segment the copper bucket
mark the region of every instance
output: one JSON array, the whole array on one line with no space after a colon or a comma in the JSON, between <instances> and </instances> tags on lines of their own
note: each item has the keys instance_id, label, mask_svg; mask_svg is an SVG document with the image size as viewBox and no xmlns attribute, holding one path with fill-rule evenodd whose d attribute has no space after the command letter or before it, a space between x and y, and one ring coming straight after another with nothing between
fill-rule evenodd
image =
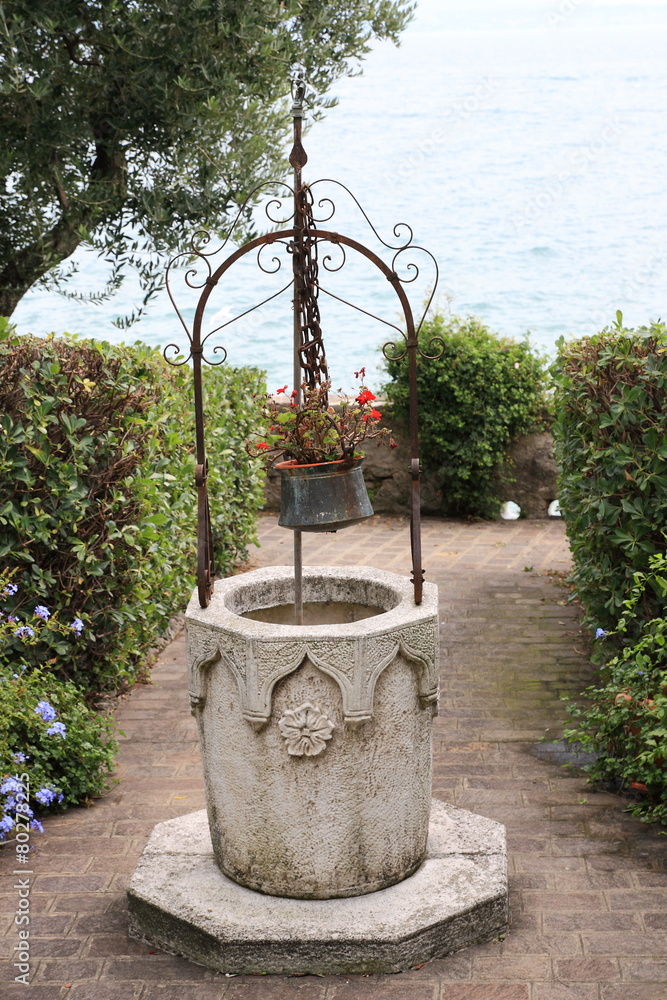
<instances>
[{"instance_id":1,"label":"copper bucket","mask_svg":"<svg viewBox=\"0 0 667 1000\"><path fill-rule=\"evenodd\" d=\"M359 522L373 516L373 509L368 496L361 468L362 458L304 465L300 465L293 461L281 462L274 467L281 473L281 504L279 525L295 530L318 532L332 532Z\"/></svg>"}]
</instances>

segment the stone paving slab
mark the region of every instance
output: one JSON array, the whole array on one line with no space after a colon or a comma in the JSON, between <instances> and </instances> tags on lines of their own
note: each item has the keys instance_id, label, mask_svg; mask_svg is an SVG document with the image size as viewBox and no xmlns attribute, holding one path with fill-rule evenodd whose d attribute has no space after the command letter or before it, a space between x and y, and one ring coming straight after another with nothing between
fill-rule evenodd
<instances>
[{"instance_id":1,"label":"stone paving slab","mask_svg":"<svg viewBox=\"0 0 667 1000\"><path fill-rule=\"evenodd\" d=\"M440 586L443 698L434 733L434 796L507 825L512 925L504 940L472 948L400 975L327 977L223 976L128 939L126 886L155 823L205 807L196 727L189 715L183 636L164 649L153 672L153 685L138 685L119 708L118 721L124 731L115 788L90 808L73 810L45 822L45 834L34 839L30 904L32 953L29 989L13 982L12 954L17 938L12 916L17 904L12 852L0 851L1 996L7 1000L293 1000L667 1000L667 841L654 830L626 816L623 798L590 790L584 779L530 753L536 739L556 739L566 718L561 697L575 697L591 676L576 611L557 580L571 565L562 523L555 521L479 522L426 519L422 541L427 578ZM358 564L409 574L409 531L406 519L379 517L336 534L304 536L304 562L335 565ZM261 550L253 549L250 567L291 563L291 535L266 515L260 525Z\"/></svg>"}]
</instances>

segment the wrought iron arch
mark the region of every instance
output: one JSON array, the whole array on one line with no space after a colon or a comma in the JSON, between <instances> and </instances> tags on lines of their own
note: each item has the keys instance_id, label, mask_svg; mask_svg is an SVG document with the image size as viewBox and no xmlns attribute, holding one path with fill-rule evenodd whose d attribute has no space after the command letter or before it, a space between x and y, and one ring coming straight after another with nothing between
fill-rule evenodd
<instances>
[{"instance_id":1,"label":"wrought iron arch","mask_svg":"<svg viewBox=\"0 0 667 1000\"><path fill-rule=\"evenodd\" d=\"M302 381L312 386L326 381L328 373L320 322L318 299L321 291L397 331L403 342L387 341L382 350L389 360L408 358L409 372L411 475L412 486L410 520L413 583L416 603L421 604L423 577L420 520L420 471L418 434L417 357L436 358L442 353L436 336L428 344L429 353L420 346L419 333L436 289L439 269L431 252L412 243L413 231L405 222L394 225L394 236L400 240L400 230L408 230L407 242L392 245L382 239L354 195L343 185L333 181L349 194L379 241L394 253L389 265L378 254L359 241L329 229L319 229L317 224L331 220L337 208L331 198L321 197L317 205L330 211L323 220L315 220L313 186L327 179L304 185L301 174L307 159L301 140L305 86L297 81L293 108L294 140L290 161L294 169L294 184L267 182L259 187L274 185L288 189L293 198L293 226L264 234L241 245L213 268L210 260L224 249L241 215L258 189L251 193L245 205L241 207L226 241L216 250L206 251L211 236L202 229L192 238L191 251L178 254L167 268L167 290L189 340L189 352L180 355L178 345L171 343L162 352L171 365L182 365L192 360L195 404L196 448L195 481L198 493L198 591L201 607L207 607L213 590L214 567L207 483L208 468L205 444L202 379L202 363L217 365L225 361L228 352L219 344L211 353L223 355L216 360L205 357L205 347L212 335L292 288L294 309L293 349L294 361L294 386L299 395ZM255 251L259 268L267 273L276 273L283 265L278 257L271 258L276 267L268 268L261 261L262 250L280 244L292 258L292 277L283 288L202 336L203 319L211 295L231 266ZM397 294L405 322L405 330L324 289L319 276L319 249L326 244L342 249L343 260L338 266L328 265L331 255L321 258L324 271L340 271L346 260L345 247L361 255L379 270ZM435 280L420 321L417 325L404 285L414 282L421 271L413 260L404 265L409 276L401 277L396 269L400 256L409 252L426 254L433 263ZM175 261L185 258L191 262L184 279L188 287L201 290L190 332L171 290L170 273ZM301 607L301 531L294 531L295 603L298 618ZM281 224L269 210L282 207L282 198L275 196L264 209L271 222ZM206 277L197 284L197 260L206 264Z\"/></svg>"}]
</instances>

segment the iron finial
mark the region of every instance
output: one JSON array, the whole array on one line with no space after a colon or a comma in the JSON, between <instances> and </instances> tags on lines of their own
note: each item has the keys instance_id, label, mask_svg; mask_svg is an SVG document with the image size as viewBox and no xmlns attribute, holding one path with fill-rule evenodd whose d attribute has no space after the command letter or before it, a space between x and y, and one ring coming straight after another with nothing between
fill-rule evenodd
<instances>
[{"instance_id":1,"label":"iron finial","mask_svg":"<svg viewBox=\"0 0 667 1000\"><path fill-rule=\"evenodd\" d=\"M294 133L294 141L292 150L290 154L289 161L295 171L300 172L307 162L307 155L301 142L302 122L305 116L304 105L306 90L306 84L303 78L297 77L292 84L293 105L291 111L293 117Z\"/></svg>"}]
</instances>

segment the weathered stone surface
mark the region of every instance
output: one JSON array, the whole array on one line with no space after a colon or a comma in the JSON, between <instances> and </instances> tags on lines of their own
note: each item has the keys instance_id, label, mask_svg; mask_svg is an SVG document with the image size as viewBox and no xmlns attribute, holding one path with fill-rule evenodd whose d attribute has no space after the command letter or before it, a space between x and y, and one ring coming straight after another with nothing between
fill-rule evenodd
<instances>
[{"instance_id":1,"label":"weathered stone surface","mask_svg":"<svg viewBox=\"0 0 667 1000\"><path fill-rule=\"evenodd\" d=\"M505 831L500 824L433 799L427 858L415 874L395 885L371 894L343 899L301 900L266 896L238 885L221 873L214 859L204 810L158 824L152 834L132 878L128 892L131 936L183 956L223 973L317 973L322 974L399 972L426 961L493 938L506 929L508 918Z\"/></svg>"},{"instance_id":2,"label":"weathered stone surface","mask_svg":"<svg viewBox=\"0 0 667 1000\"><path fill-rule=\"evenodd\" d=\"M338 602L380 609L379 615L340 624L288 625L241 617L244 613L284 605L293 600L293 568L271 567L217 582L210 607L201 610L195 595L187 611L191 696L200 728L213 848L220 870L244 886L273 895L318 899L372 892L405 878L420 865L426 852L431 792L431 725L437 697L438 632L436 587L426 584L423 603L416 607L410 582L403 577L365 567L307 567L304 571L304 600L314 605ZM289 723L299 718L299 733Z\"/></svg>"},{"instance_id":3,"label":"weathered stone surface","mask_svg":"<svg viewBox=\"0 0 667 1000\"><path fill-rule=\"evenodd\" d=\"M508 484L498 483L498 494L503 501L512 500L521 506L522 514L529 518L546 518L548 505L557 498L557 467L554 455L554 443L551 433L545 432L540 434L524 435L512 444L507 453L507 472L514 481Z\"/></svg>"}]
</instances>

